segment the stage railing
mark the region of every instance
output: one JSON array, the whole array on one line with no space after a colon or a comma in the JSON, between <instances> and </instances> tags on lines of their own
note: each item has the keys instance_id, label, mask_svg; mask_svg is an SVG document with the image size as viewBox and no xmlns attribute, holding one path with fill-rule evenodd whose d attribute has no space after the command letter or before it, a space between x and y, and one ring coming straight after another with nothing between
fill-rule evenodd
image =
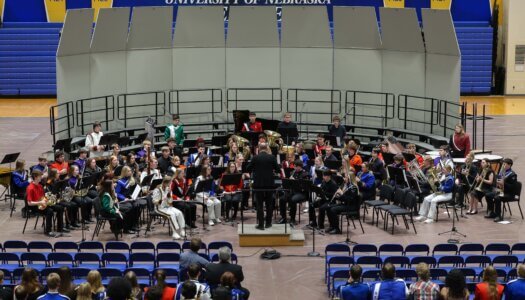
<instances>
[{"instance_id":1,"label":"stage railing","mask_svg":"<svg viewBox=\"0 0 525 300\"><path fill-rule=\"evenodd\" d=\"M103 124L106 124L105 129L108 131L110 122L114 121L115 107L115 98L112 94L107 96L97 97L76 100L76 114L77 126L79 126L81 130L82 135L86 134L85 126L93 125L94 121L85 123L85 119L96 120ZM97 113L102 111L104 115L104 119L96 118L87 118L88 113L89 114ZM91 109L85 108L89 105ZM97 109L93 109L96 107Z\"/></svg>"},{"instance_id":2,"label":"stage railing","mask_svg":"<svg viewBox=\"0 0 525 300\"><path fill-rule=\"evenodd\" d=\"M152 117L157 120L165 115L166 97L166 91L155 91L153 92L146 92L125 94L121 94L117 96L117 113L118 119L123 121L125 127L127 127L128 120L138 119L142 119L146 120L148 117ZM153 103L144 103L147 101L140 101L144 104L136 104L128 105L128 97L143 96L150 98L147 96L154 96L153 99L154 99ZM145 111L150 111L144 108L153 107L154 114L145 113Z\"/></svg>"},{"instance_id":3,"label":"stage railing","mask_svg":"<svg viewBox=\"0 0 525 300\"><path fill-rule=\"evenodd\" d=\"M431 98L407 95L403 94L398 94L398 100L397 115L399 120L403 123L403 128L407 129L408 122L426 125L430 125L430 133L434 135L434 127L439 125L439 103L440 99ZM417 115L421 116L422 115L417 113L429 114L429 119L427 122L427 117L425 116L419 119L413 118L411 116ZM424 108L428 106L429 103L430 109Z\"/></svg>"},{"instance_id":4,"label":"stage railing","mask_svg":"<svg viewBox=\"0 0 525 300\"><path fill-rule=\"evenodd\" d=\"M229 88L226 92L226 100L227 122L231 113L236 110L248 109L257 113L267 113L271 114L271 118L275 119L275 114L282 112L282 89L278 88ZM270 101L270 110L262 109L258 107L249 106L247 107L239 107L240 104L244 103L248 103L248 105L252 105L255 103L260 103L263 101ZM252 97L247 96L251 93Z\"/></svg>"},{"instance_id":5,"label":"stage railing","mask_svg":"<svg viewBox=\"0 0 525 300\"><path fill-rule=\"evenodd\" d=\"M53 138L53 146L57 140L56 136L62 133L67 132L67 138L72 138L72 131L74 127L75 123L74 105L72 101L63 103L50 107L50 131ZM66 125L64 129L57 131L57 127L61 127L62 126L57 126L57 122L63 120L66 119ZM60 117L56 116L61 114L60 110L65 109L66 114Z\"/></svg>"},{"instance_id":6,"label":"stage railing","mask_svg":"<svg viewBox=\"0 0 525 300\"><path fill-rule=\"evenodd\" d=\"M352 117L352 124L356 124L356 118L375 118L382 119L382 126L386 128L388 125L388 119L395 119L395 95L391 93L385 93L362 91L357 91L347 90L345 93L345 122L348 115ZM357 112L358 108L365 108L362 110L366 112L366 108L373 108L373 107L381 109L381 115L373 114L359 113ZM371 99L367 97L368 102L361 101L361 98L366 96L371 96L375 98L374 96L378 96L379 101L370 101Z\"/></svg>"},{"instance_id":7,"label":"stage railing","mask_svg":"<svg viewBox=\"0 0 525 300\"><path fill-rule=\"evenodd\" d=\"M463 103L460 104L451 102L444 100L440 100L439 105L439 124L443 129L443 136L447 136L447 133L454 130L456 124L460 123L464 126L466 121L465 108L465 104ZM448 125L450 120L453 120L453 126ZM455 113L449 113L449 109L453 109L451 110Z\"/></svg>"},{"instance_id":8,"label":"stage railing","mask_svg":"<svg viewBox=\"0 0 525 300\"><path fill-rule=\"evenodd\" d=\"M168 94L168 110L170 114L177 114L181 116L190 115L194 115L211 114L211 120L215 122L215 114L222 113L222 103L223 97L221 89L185 89L183 90L171 90ZM200 111L196 112L186 112L179 107L185 104L196 104ZM184 95L193 94L189 99L185 99ZM209 97L200 97L201 94L209 94ZM207 104L211 104L209 110L206 110ZM218 109L215 108L218 103Z\"/></svg>"},{"instance_id":9,"label":"stage railing","mask_svg":"<svg viewBox=\"0 0 525 300\"><path fill-rule=\"evenodd\" d=\"M294 119L302 123L302 115L328 115L327 122L331 122L332 115L337 115L341 113L341 90L323 89L287 89L287 111L295 114ZM313 112L303 111L307 103L326 104L330 105L329 111L317 111ZM329 94L327 98L321 99L314 95L321 94ZM300 103L302 105L299 110ZM317 99L311 100L314 98L319 98ZM334 104L336 109L334 111Z\"/></svg>"}]
</instances>

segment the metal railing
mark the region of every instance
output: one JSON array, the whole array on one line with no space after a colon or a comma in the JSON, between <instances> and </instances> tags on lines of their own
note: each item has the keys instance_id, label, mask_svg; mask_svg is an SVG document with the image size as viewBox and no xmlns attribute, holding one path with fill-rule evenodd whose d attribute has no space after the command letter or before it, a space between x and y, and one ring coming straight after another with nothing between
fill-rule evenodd
<instances>
[{"instance_id":1,"label":"metal railing","mask_svg":"<svg viewBox=\"0 0 525 300\"><path fill-rule=\"evenodd\" d=\"M430 126L430 133L433 134L434 132L434 127L439 124L439 103L440 99L431 98L414 96L402 94L398 94L398 100L397 115L399 120L403 122L403 128L407 129L408 122L422 124ZM412 118L409 116L417 115L418 112L424 114L429 113L429 121L426 120L426 116L422 119L425 121L421 121L421 119ZM425 108L430 104L430 109Z\"/></svg>"},{"instance_id":2,"label":"metal railing","mask_svg":"<svg viewBox=\"0 0 525 300\"><path fill-rule=\"evenodd\" d=\"M306 115L314 114L317 115L328 115L328 122L331 122L332 116L341 113L341 90L323 89L287 89L287 111L295 114L295 119L297 120L301 119L303 114ZM329 111L304 112L304 108L307 103L326 104L330 105ZM319 99L311 100L311 95L319 93L329 93L328 97L323 99ZM300 111L299 108L299 104L302 104ZM336 109L334 111L334 104ZM316 96L313 97L317 98Z\"/></svg>"},{"instance_id":3,"label":"metal railing","mask_svg":"<svg viewBox=\"0 0 525 300\"><path fill-rule=\"evenodd\" d=\"M439 114L438 121L439 119L439 124L443 129L443 136L447 136L448 131L453 131L456 124L461 123L464 127L466 119L465 111L465 107L464 102L460 104L444 100L439 100L439 108L438 110ZM452 108L455 113L449 114L449 109ZM449 126L450 119L454 121L452 126Z\"/></svg>"},{"instance_id":4,"label":"metal railing","mask_svg":"<svg viewBox=\"0 0 525 300\"><path fill-rule=\"evenodd\" d=\"M215 113L222 113L222 102L223 98L221 89L185 89L183 90L173 90L169 91L168 96L168 110L170 114L177 114L181 116L188 115L194 115L211 114L211 120L215 122ZM196 104L198 103L200 111L196 112L187 112L181 111L180 106L186 104ZM202 93L206 94L210 93L209 99L207 96L204 100L197 95ZM205 110L206 104L211 104L210 110L208 111ZM190 99L185 99L184 95L188 94L195 94L191 97L187 97ZM217 111L215 106L218 102L219 107Z\"/></svg>"},{"instance_id":5,"label":"metal railing","mask_svg":"<svg viewBox=\"0 0 525 300\"><path fill-rule=\"evenodd\" d=\"M74 103L70 101L50 107L50 131L53 138L53 145L57 142L56 135L67 132L67 138L72 138L71 132L75 124ZM57 126L56 122L66 119L66 124L67 124L65 128L57 131ZM66 109L66 114L62 116L58 117L56 116L61 114L59 110Z\"/></svg>"},{"instance_id":6,"label":"metal railing","mask_svg":"<svg viewBox=\"0 0 525 300\"><path fill-rule=\"evenodd\" d=\"M123 121L125 127L127 127L128 120L139 119L144 119L144 120L148 117L153 117L156 119L161 116L165 116L166 93L163 91L155 91L153 92L145 92L137 93L121 94L117 96L117 115L118 119ZM128 105L128 98L132 96L141 96L144 95L154 95L154 102L142 104ZM154 114L146 114L134 113L129 110L144 107L151 107L152 105L154 108ZM128 115L133 114L133 117ZM140 103L144 103L144 101Z\"/></svg>"},{"instance_id":7,"label":"metal railing","mask_svg":"<svg viewBox=\"0 0 525 300\"><path fill-rule=\"evenodd\" d=\"M106 124L106 130L110 129L108 123L114 120L115 108L115 98L112 94L107 96L97 97L76 100L76 114L77 126L79 126L83 135L86 134L84 127L91 125L95 122L93 121L85 124L85 119L89 119L93 120L95 118L89 118L85 115L89 114L93 114L99 112L104 112L105 119L99 120L102 124ZM92 109L88 110L86 108L87 104L91 105ZM93 109L93 107L98 107L98 109ZM102 101L102 104L97 102Z\"/></svg>"},{"instance_id":8,"label":"metal railing","mask_svg":"<svg viewBox=\"0 0 525 300\"><path fill-rule=\"evenodd\" d=\"M251 107L247 107L252 111L259 113L267 113L271 114L271 118L274 119L274 114L282 112L282 89L278 88L229 88L226 92L226 100L227 120L229 120L229 114L236 110L243 109L243 107L239 108L239 104L244 103L252 104L257 102L268 101L270 102L270 110L260 110L257 108ZM262 96L254 97L248 97L247 94L253 94L256 93L265 94L264 99L261 100ZM269 93L268 97L265 93Z\"/></svg>"},{"instance_id":9,"label":"metal railing","mask_svg":"<svg viewBox=\"0 0 525 300\"><path fill-rule=\"evenodd\" d=\"M394 119L395 115L395 95L391 93L384 93L364 91L359 91L347 90L345 93L345 122L347 116L352 116L352 124L356 124L356 117L369 118L377 118L382 119L382 124L385 129L388 125L388 119ZM381 107L381 115L361 113L356 112L360 107L365 108ZM381 101L373 102L374 101L363 102L361 98L365 97L369 100L367 96L378 96Z\"/></svg>"}]
</instances>

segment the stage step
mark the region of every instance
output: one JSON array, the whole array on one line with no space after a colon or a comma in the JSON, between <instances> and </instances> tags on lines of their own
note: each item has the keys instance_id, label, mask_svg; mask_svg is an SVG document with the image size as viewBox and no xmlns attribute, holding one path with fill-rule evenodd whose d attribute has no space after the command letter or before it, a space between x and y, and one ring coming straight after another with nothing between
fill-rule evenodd
<instances>
[{"instance_id":1,"label":"stage step","mask_svg":"<svg viewBox=\"0 0 525 300\"><path fill-rule=\"evenodd\" d=\"M304 246L305 240L304 230L298 229L292 229L288 224L287 231L285 234L285 224L275 224L270 228L263 230L256 230L254 224L244 224L244 232L243 234L241 224L238 225L239 243L240 247L255 247L278 246Z\"/></svg>"}]
</instances>

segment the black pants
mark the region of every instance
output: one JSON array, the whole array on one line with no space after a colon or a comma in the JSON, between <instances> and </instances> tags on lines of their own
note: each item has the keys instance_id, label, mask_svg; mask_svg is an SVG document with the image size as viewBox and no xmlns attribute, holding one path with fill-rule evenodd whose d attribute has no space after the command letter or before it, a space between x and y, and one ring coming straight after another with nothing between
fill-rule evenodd
<instances>
[{"instance_id":1,"label":"black pants","mask_svg":"<svg viewBox=\"0 0 525 300\"><path fill-rule=\"evenodd\" d=\"M93 202L94 200L86 196L87 197L79 197L75 196L72 200L80 209L81 213L81 220L86 220L91 218L91 211L93 206Z\"/></svg>"},{"instance_id":2,"label":"black pants","mask_svg":"<svg viewBox=\"0 0 525 300\"><path fill-rule=\"evenodd\" d=\"M226 219L229 219L230 210L233 208L233 213L232 218L234 219L236 218L239 207L239 205L242 201L242 195L239 191L238 193L230 194L224 194L223 199L222 198L224 205L225 203L225 210L224 210Z\"/></svg>"},{"instance_id":3,"label":"black pants","mask_svg":"<svg viewBox=\"0 0 525 300\"><path fill-rule=\"evenodd\" d=\"M110 230L114 233L119 233L120 231L124 226L124 219L123 219L117 214L111 214L105 211L101 211L101 215L106 218L113 218L116 220L110 221ZM125 218L125 215L122 211L121 213L123 218Z\"/></svg>"},{"instance_id":4,"label":"black pants","mask_svg":"<svg viewBox=\"0 0 525 300\"><path fill-rule=\"evenodd\" d=\"M63 201L58 204L55 206L60 206L65 211L66 215L66 225L75 224L79 223L78 222L78 208L79 208L78 204L72 201L68 202L63 202Z\"/></svg>"},{"instance_id":5,"label":"black pants","mask_svg":"<svg viewBox=\"0 0 525 300\"><path fill-rule=\"evenodd\" d=\"M43 210L39 210L36 206L29 207L35 212L37 212L41 214L45 219L45 233L48 233L52 231L52 226L53 218L54 214L56 214L57 224L57 231L60 232L63 230L63 213L64 211L62 206L58 205L52 205L54 206L45 207L47 208Z\"/></svg>"},{"instance_id":6,"label":"black pants","mask_svg":"<svg viewBox=\"0 0 525 300\"><path fill-rule=\"evenodd\" d=\"M123 217L123 221L124 221L123 227L125 230L129 230L136 226L138 221L140 210L139 206L135 203L130 201L122 203L119 204L119 210L121 213Z\"/></svg>"},{"instance_id":7,"label":"black pants","mask_svg":"<svg viewBox=\"0 0 525 300\"><path fill-rule=\"evenodd\" d=\"M291 197L289 193L285 193L285 197L282 197L279 202L280 214L282 218L286 219L286 204L288 203L290 207L290 217L291 221L295 221L295 219L297 211L297 206L298 204L307 200L307 196L304 194L300 192L295 192L291 194Z\"/></svg>"},{"instance_id":8,"label":"black pants","mask_svg":"<svg viewBox=\"0 0 525 300\"><path fill-rule=\"evenodd\" d=\"M501 216L501 197L498 196L498 193L494 192L490 192L485 194L485 198L487 202L487 211L490 211L496 214L496 216Z\"/></svg>"},{"instance_id":9,"label":"black pants","mask_svg":"<svg viewBox=\"0 0 525 300\"><path fill-rule=\"evenodd\" d=\"M188 201L178 200L180 201L173 201L173 206L183 212L184 214L185 221L188 226L194 225L196 221L196 217L197 205Z\"/></svg>"},{"instance_id":10,"label":"black pants","mask_svg":"<svg viewBox=\"0 0 525 300\"><path fill-rule=\"evenodd\" d=\"M339 215L343 212L345 212L350 211L350 207L346 205L341 204L331 205L330 207L327 211L327 213L330 225L331 228L335 228L339 229Z\"/></svg>"},{"instance_id":11,"label":"black pants","mask_svg":"<svg viewBox=\"0 0 525 300\"><path fill-rule=\"evenodd\" d=\"M273 191L259 191L255 193L256 204L257 212L257 221L259 226L264 226L264 223L268 224L272 224L272 218L273 210L274 206ZM264 214L264 206L266 206L266 217Z\"/></svg>"},{"instance_id":12,"label":"black pants","mask_svg":"<svg viewBox=\"0 0 525 300\"><path fill-rule=\"evenodd\" d=\"M327 210L322 208L327 206L325 205L328 205L328 200L324 200L322 199L311 203L313 204L309 206L309 220L312 225L315 226L319 225L320 228L324 228L324 223L326 211ZM319 209L318 221L316 221L316 217L315 210L316 208L320 208Z\"/></svg>"}]
</instances>

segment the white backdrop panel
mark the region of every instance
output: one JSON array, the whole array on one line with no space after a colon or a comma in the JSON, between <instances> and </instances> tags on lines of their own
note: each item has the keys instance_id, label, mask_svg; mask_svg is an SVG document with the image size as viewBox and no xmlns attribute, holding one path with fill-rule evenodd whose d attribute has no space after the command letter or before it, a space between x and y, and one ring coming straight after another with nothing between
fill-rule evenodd
<instances>
[{"instance_id":1,"label":"white backdrop panel","mask_svg":"<svg viewBox=\"0 0 525 300\"><path fill-rule=\"evenodd\" d=\"M332 42L329 29L329 20L327 14L326 7L310 6L282 6L282 13L281 38L281 47L332 47Z\"/></svg>"},{"instance_id":2,"label":"white backdrop panel","mask_svg":"<svg viewBox=\"0 0 525 300\"><path fill-rule=\"evenodd\" d=\"M150 49L146 50L128 50L127 55L127 92L130 93L156 91L171 90L173 85L172 60L172 49Z\"/></svg>"},{"instance_id":3,"label":"white backdrop panel","mask_svg":"<svg viewBox=\"0 0 525 300\"><path fill-rule=\"evenodd\" d=\"M335 6L334 9L334 48L352 48L379 49L381 46L381 40L374 7L352 7L350 6L340 7Z\"/></svg>"},{"instance_id":4,"label":"white backdrop panel","mask_svg":"<svg viewBox=\"0 0 525 300\"><path fill-rule=\"evenodd\" d=\"M280 86L280 48L227 48L226 51L226 84L227 88L272 88Z\"/></svg>"},{"instance_id":5,"label":"white backdrop panel","mask_svg":"<svg viewBox=\"0 0 525 300\"><path fill-rule=\"evenodd\" d=\"M172 43L173 6L164 6L162 7L134 7L127 45L127 49L140 49L163 48L170 48Z\"/></svg>"},{"instance_id":6,"label":"white backdrop panel","mask_svg":"<svg viewBox=\"0 0 525 300\"><path fill-rule=\"evenodd\" d=\"M179 6L177 12L177 23L173 40L173 47L196 47L200 48L207 47L224 47L225 43L224 28L224 11L222 6Z\"/></svg>"},{"instance_id":7,"label":"white backdrop panel","mask_svg":"<svg viewBox=\"0 0 525 300\"><path fill-rule=\"evenodd\" d=\"M173 56L173 89L221 88L225 87L225 48L172 48Z\"/></svg>"},{"instance_id":8,"label":"white backdrop panel","mask_svg":"<svg viewBox=\"0 0 525 300\"><path fill-rule=\"evenodd\" d=\"M93 9L79 9L77 10L68 10L66 16L57 52L57 56L64 56L88 53L90 48L93 20Z\"/></svg>"},{"instance_id":9,"label":"white backdrop panel","mask_svg":"<svg viewBox=\"0 0 525 300\"><path fill-rule=\"evenodd\" d=\"M100 9L91 44L91 52L101 52L120 51L124 51L126 48L128 33L130 9L129 7L125 7L121 8L108 8Z\"/></svg>"},{"instance_id":10,"label":"white backdrop panel","mask_svg":"<svg viewBox=\"0 0 525 300\"><path fill-rule=\"evenodd\" d=\"M289 88L312 89L333 89L333 49L329 48L281 48L281 86L285 89Z\"/></svg>"},{"instance_id":11,"label":"white backdrop panel","mask_svg":"<svg viewBox=\"0 0 525 300\"><path fill-rule=\"evenodd\" d=\"M415 10L412 8L407 9L391 8L387 8L381 7L380 9L382 38L383 48L389 50L406 51L423 52L425 51L420 28Z\"/></svg>"},{"instance_id":12,"label":"white backdrop panel","mask_svg":"<svg viewBox=\"0 0 525 300\"><path fill-rule=\"evenodd\" d=\"M229 17L227 43L227 47L235 48L242 47L279 47L279 38L278 34L276 12L275 7L271 6L231 6L229 13Z\"/></svg>"}]
</instances>

